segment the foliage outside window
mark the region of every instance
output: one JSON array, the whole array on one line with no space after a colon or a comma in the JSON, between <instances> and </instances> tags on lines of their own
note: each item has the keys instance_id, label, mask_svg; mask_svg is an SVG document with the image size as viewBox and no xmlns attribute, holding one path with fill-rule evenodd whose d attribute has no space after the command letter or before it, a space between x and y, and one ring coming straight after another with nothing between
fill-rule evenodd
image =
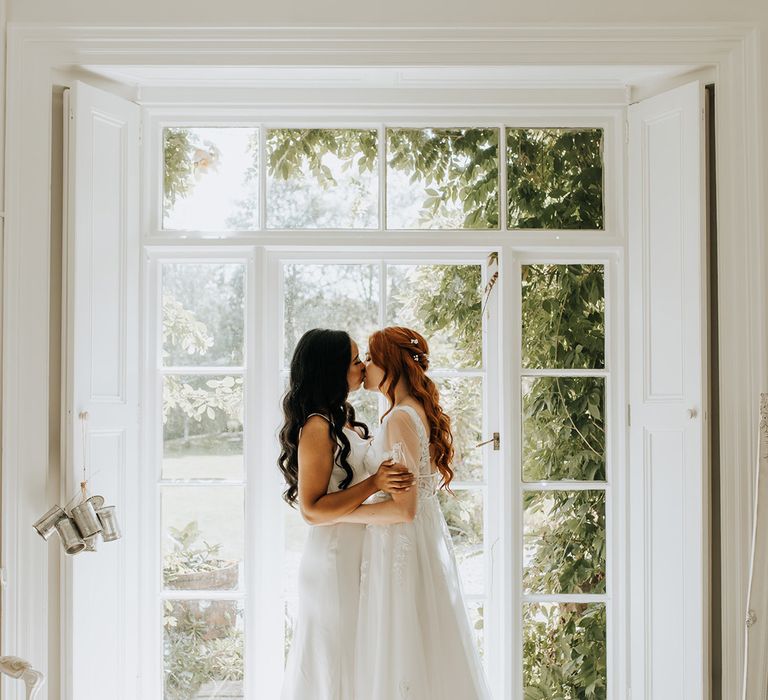
<instances>
[{"instance_id":1,"label":"foliage outside window","mask_svg":"<svg viewBox=\"0 0 768 700\"><path fill-rule=\"evenodd\" d=\"M603 130L598 128L506 128L506 153L499 153L499 128L385 128L386 184L378 181L379 135L374 129L274 128L266 132L266 227L282 229L363 229L384 226L388 229L463 229L486 230L499 228L499 171L504 166L507 180L506 224L509 229L604 229L604 197ZM254 128L195 128L173 127L164 130L164 228L202 231L259 229L259 130ZM379 191L386 185L386 212L379 211Z\"/></svg>"},{"instance_id":2,"label":"foliage outside window","mask_svg":"<svg viewBox=\"0 0 768 700\"><path fill-rule=\"evenodd\" d=\"M272 129L267 132L266 155L268 181L267 190L267 228L376 228L378 220L378 136L376 130L332 129Z\"/></svg>"},{"instance_id":3,"label":"foliage outside window","mask_svg":"<svg viewBox=\"0 0 768 700\"><path fill-rule=\"evenodd\" d=\"M439 228L494 229L498 227L498 129L464 128L460 129L387 129L387 226L394 229Z\"/></svg>"},{"instance_id":4,"label":"foliage outside window","mask_svg":"<svg viewBox=\"0 0 768 700\"><path fill-rule=\"evenodd\" d=\"M603 131L599 129L519 129L507 129L507 175L508 229L580 229L603 230Z\"/></svg>"},{"instance_id":5,"label":"foliage outside window","mask_svg":"<svg viewBox=\"0 0 768 700\"><path fill-rule=\"evenodd\" d=\"M605 444L605 368L605 299L603 266L582 264L527 265L521 269L522 313L522 479L533 484L523 492L524 532L524 589L530 594L604 594L606 590L606 533L605 490L535 490L537 481L552 485L563 480L601 483L606 479ZM606 697L606 609L604 603L592 604L575 601L556 604L534 603L523 605L524 681L526 700L553 698L576 700ZM562 370L595 371L595 376L562 376ZM546 370L560 370L560 375L540 376ZM526 370L536 370L540 373L526 376Z\"/></svg>"}]
</instances>

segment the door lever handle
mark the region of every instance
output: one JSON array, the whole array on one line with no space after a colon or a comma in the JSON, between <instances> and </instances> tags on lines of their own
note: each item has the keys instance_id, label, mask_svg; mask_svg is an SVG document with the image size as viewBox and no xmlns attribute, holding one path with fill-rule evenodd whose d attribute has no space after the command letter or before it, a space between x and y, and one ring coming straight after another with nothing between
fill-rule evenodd
<instances>
[{"instance_id":1,"label":"door lever handle","mask_svg":"<svg viewBox=\"0 0 768 700\"><path fill-rule=\"evenodd\" d=\"M492 438L478 443L476 445L478 448L492 443L494 452L500 449L500 432L494 432Z\"/></svg>"}]
</instances>

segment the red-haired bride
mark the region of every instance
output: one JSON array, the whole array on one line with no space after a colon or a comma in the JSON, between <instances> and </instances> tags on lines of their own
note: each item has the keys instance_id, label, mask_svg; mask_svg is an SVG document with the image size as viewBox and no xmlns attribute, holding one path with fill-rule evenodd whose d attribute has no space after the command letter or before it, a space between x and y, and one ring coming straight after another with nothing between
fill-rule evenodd
<instances>
[{"instance_id":1,"label":"red-haired bride","mask_svg":"<svg viewBox=\"0 0 768 700\"><path fill-rule=\"evenodd\" d=\"M402 327L390 327L374 333L369 339L364 388L382 393L390 403L381 427L364 460L367 470L375 470L388 457L407 466L416 476L416 485L405 492L388 495L380 493L338 521L367 523L363 544L359 612L355 656L355 697L367 700L473 700L490 698L480 659L475 648L461 592L457 567L448 530L436 496L439 488L448 486L453 476L451 465L453 453L450 419L441 409L437 388L426 373L429 365L428 344L418 332Z\"/></svg>"}]
</instances>

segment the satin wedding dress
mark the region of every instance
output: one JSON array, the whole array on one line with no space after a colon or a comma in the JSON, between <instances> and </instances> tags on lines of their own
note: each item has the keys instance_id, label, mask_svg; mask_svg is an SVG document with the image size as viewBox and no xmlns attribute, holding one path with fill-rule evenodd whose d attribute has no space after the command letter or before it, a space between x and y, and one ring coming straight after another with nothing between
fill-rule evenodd
<instances>
[{"instance_id":1,"label":"satin wedding dress","mask_svg":"<svg viewBox=\"0 0 768 700\"><path fill-rule=\"evenodd\" d=\"M361 557L365 526L350 522L310 527L299 570L299 608L294 636L288 658L281 696L282 700L361 700L354 692L354 645L358 610ZM344 428L351 447L348 462L354 473L352 485L368 477L362 462L371 442L361 437L355 430ZM334 464L327 493L338 491L338 485L345 477L345 471L339 466Z\"/></svg>"},{"instance_id":2,"label":"satin wedding dress","mask_svg":"<svg viewBox=\"0 0 768 700\"><path fill-rule=\"evenodd\" d=\"M475 646L460 588L459 576L449 532L437 498L440 475L431 464L427 431L418 413L410 406L397 406L384 420L365 457L365 465L369 473L374 473L384 459L390 458L398 442L407 466L417 475L418 505L413 522L388 525L367 525L362 548L359 619L357 627L354 700L489 700L490 696L481 662ZM371 498L377 500L390 497L380 493Z\"/></svg>"}]
</instances>

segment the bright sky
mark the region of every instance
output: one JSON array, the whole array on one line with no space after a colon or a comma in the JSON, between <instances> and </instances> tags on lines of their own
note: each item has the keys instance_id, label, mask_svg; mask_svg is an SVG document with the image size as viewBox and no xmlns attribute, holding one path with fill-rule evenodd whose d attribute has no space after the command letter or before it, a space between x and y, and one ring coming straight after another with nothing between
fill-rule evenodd
<instances>
[{"instance_id":1,"label":"bright sky","mask_svg":"<svg viewBox=\"0 0 768 700\"><path fill-rule=\"evenodd\" d=\"M249 187L244 186L245 172L254 164L248 148L249 139L259 131L255 128L233 127L224 128L200 128L190 129L200 143L210 141L216 145L222 154L216 170L210 170L197 179L193 192L187 198L179 198L172 209L166 213L164 228L178 230L201 230L205 231L226 230L226 220L237 208L237 201L248 198L249 192L256 193L256 181Z\"/></svg>"}]
</instances>

